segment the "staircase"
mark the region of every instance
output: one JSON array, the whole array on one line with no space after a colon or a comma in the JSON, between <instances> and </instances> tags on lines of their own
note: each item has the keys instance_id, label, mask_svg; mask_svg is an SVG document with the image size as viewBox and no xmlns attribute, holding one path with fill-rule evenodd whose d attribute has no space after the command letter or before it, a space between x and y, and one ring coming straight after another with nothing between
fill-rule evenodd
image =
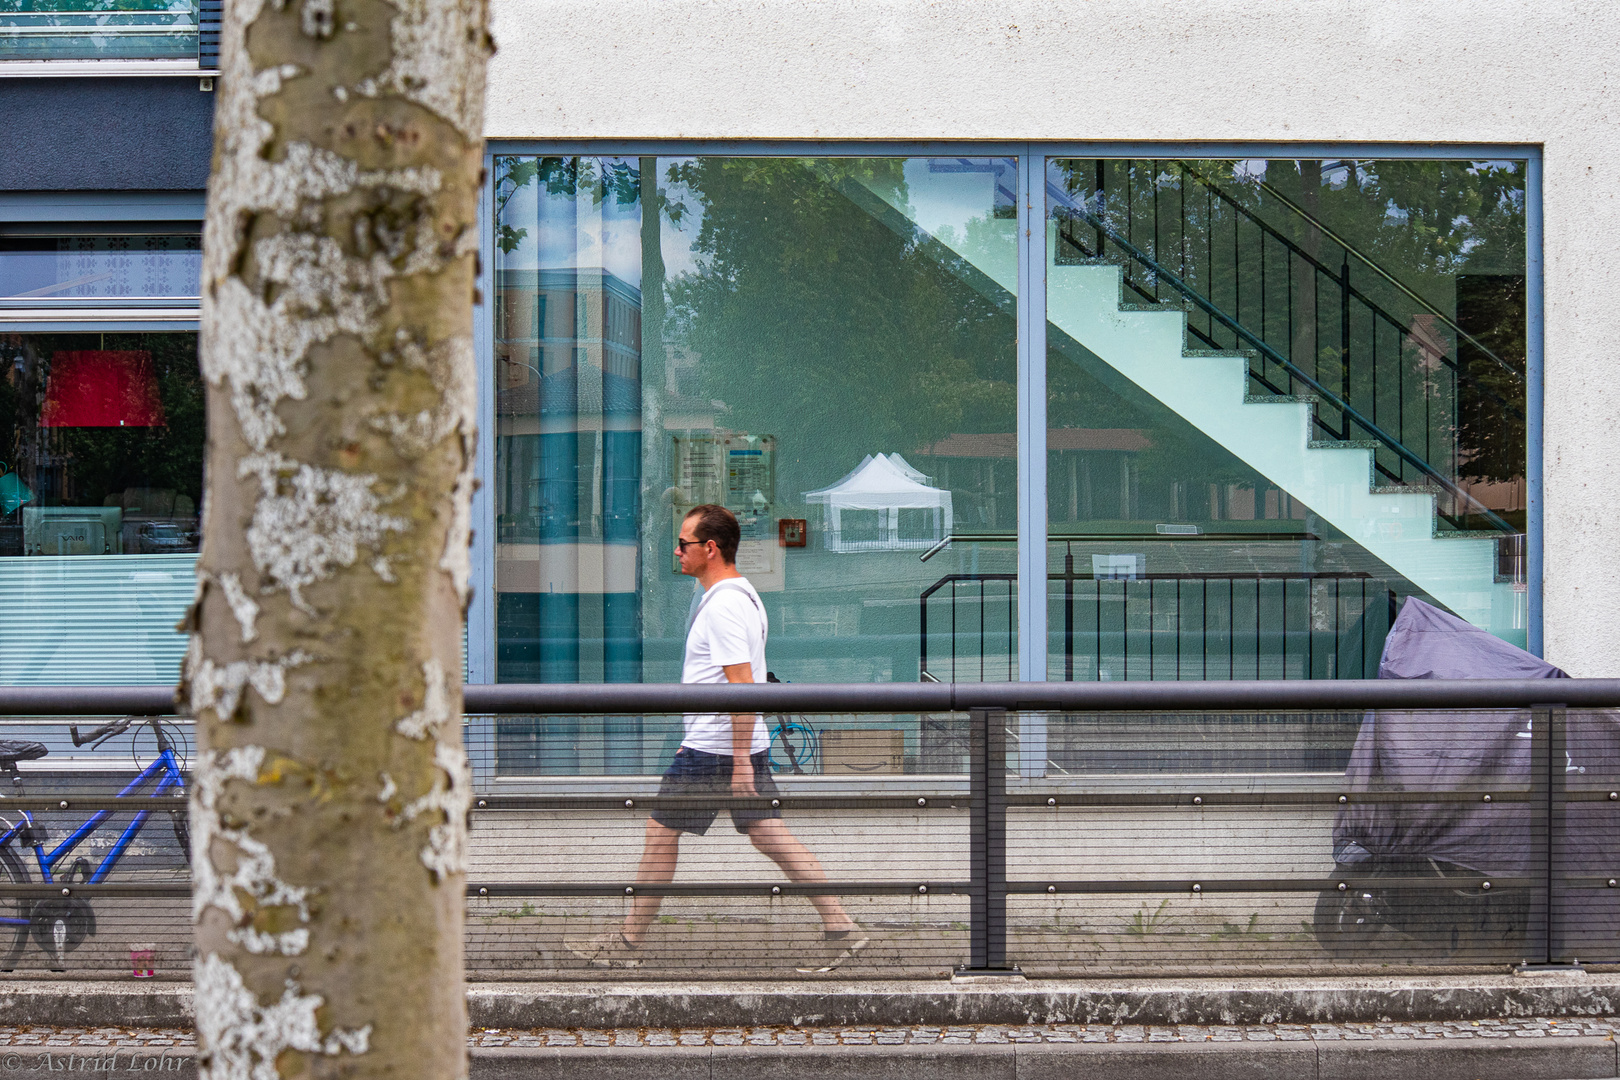
<instances>
[{"instance_id":1,"label":"staircase","mask_svg":"<svg viewBox=\"0 0 1620 1080\"><path fill-rule=\"evenodd\" d=\"M1057 345L1076 344L1165 405L1455 614L1502 636L1514 638L1512 583L1496 581L1497 536L1514 533L1512 526L1473 500L1421 452L1402 442L1406 431L1377 416L1376 371L1372 396L1350 401L1348 361L1342 387L1291 360L1267 340L1139 247L1090 206L1049 183L1048 196L1059 215L1046 223L1048 333ZM969 243L966 228L924 234L894 191L871 186L856 192L852 180L840 185L862 206L894 227L918 234L986 293L1010 299L1016 293L1015 221L997 220L986 224L1007 230L1006 244ZM1131 296L1156 299L1162 283L1176 292L1176 306L1126 304L1127 266L1152 278L1153 292L1132 281ZM1448 498L1461 522L1486 522L1493 532L1440 531L1437 498ZM1194 339L1215 344L1217 330L1244 349L1188 351L1189 312L1206 325L1192 328ZM1096 234L1097 248L1059 262L1059 250L1074 251L1076 228ZM1118 253L1114 262L1097 257L1105 241ZM1345 268L1343 295L1347 306L1353 294Z\"/></svg>"}]
</instances>

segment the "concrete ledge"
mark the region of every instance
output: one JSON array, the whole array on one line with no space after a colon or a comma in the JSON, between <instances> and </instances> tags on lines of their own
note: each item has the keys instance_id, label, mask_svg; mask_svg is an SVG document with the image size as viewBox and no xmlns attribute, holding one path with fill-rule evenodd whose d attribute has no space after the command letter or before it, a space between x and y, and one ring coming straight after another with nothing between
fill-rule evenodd
<instances>
[{"instance_id":1,"label":"concrete ledge","mask_svg":"<svg viewBox=\"0 0 1620 1080\"><path fill-rule=\"evenodd\" d=\"M1050 1044L752 1047L481 1048L471 1050L470 1080L672 1080L870 1080L1073 1080L1157 1080L1168 1075L1183 1080L1366 1080L1394 1076L1421 1076L1428 1080L1605 1080L1620 1076L1620 1059L1613 1039L1562 1037L1483 1040L1296 1041L1271 1043ZM196 1080L194 1053L188 1048L31 1046L0 1048L0 1075L53 1072L97 1073L119 1078Z\"/></svg>"},{"instance_id":2,"label":"concrete ledge","mask_svg":"<svg viewBox=\"0 0 1620 1080\"><path fill-rule=\"evenodd\" d=\"M1257 1045L1250 1043L905 1046L883 1047L816 1046L792 1047L485 1049L472 1051L471 1080L642 1080L649 1075L668 1080L814 1080L831 1075L843 1080L1073 1080L1157 1080L1170 1075L1182 1080L1366 1080L1394 1076L1422 1076L1427 1080L1593 1080L1620 1076L1614 1041L1601 1039L1563 1038L1451 1042L1405 1040L1399 1043L1334 1043L1306 1041Z\"/></svg>"},{"instance_id":3,"label":"concrete ledge","mask_svg":"<svg viewBox=\"0 0 1620 1080\"><path fill-rule=\"evenodd\" d=\"M1138 980L1134 981L1033 980L1009 985L979 984L953 985L942 981L751 983L477 983L468 986L469 1019L475 1028L679 1028L756 1026L800 1026L1107 1023L1112 1025L1326 1023L1620 1015L1620 976L1552 976L1528 980L1505 975L1408 978ZM0 980L0 1015L8 1024L77 1027L191 1027L192 986L179 982Z\"/></svg>"},{"instance_id":4,"label":"concrete ledge","mask_svg":"<svg viewBox=\"0 0 1620 1080\"><path fill-rule=\"evenodd\" d=\"M192 1028L193 1022L191 983L123 980L87 981L49 980L0 980L0 1015L6 1024L70 1027Z\"/></svg>"},{"instance_id":5,"label":"concrete ledge","mask_svg":"<svg viewBox=\"0 0 1620 1080\"><path fill-rule=\"evenodd\" d=\"M473 984L469 988L469 1011L473 1026L507 1028L723 1027L741 1024L791 1026L1002 1024L1042 1023L1221 1024L1312 1023L1620 1015L1620 977L1576 975L1526 980L1507 975L1410 978L1181 979L1132 981L1032 980L1011 985L952 985L944 982L634 983Z\"/></svg>"}]
</instances>

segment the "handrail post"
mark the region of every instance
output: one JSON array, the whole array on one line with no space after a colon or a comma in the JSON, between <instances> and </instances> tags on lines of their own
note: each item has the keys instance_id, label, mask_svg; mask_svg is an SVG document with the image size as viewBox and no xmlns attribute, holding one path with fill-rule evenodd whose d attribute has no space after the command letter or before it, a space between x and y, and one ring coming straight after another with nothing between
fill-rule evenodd
<instances>
[{"instance_id":1,"label":"handrail post","mask_svg":"<svg viewBox=\"0 0 1620 1080\"><path fill-rule=\"evenodd\" d=\"M1350 293L1350 274L1349 257L1347 252L1341 265L1340 277L1341 301L1341 353L1340 357L1341 373L1340 397L1346 402L1350 401L1351 383L1350 366L1351 358ZM1350 418L1347 412L1341 412L1342 437L1347 442L1350 438ZM1398 439L1405 432L1397 432ZM1376 399L1373 404L1376 411Z\"/></svg>"},{"instance_id":2,"label":"handrail post","mask_svg":"<svg viewBox=\"0 0 1620 1080\"><path fill-rule=\"evenodd\" d=\"M1564 851L1567 819L1567 779L1569 758L1567 751L1567 709L1561 705L1545 707L1548 733L1547 859L1548 899L1547 959L1549 963L1569 963L1567 942L1569 895L1568 888L1560 879L1567 874L1569 865Z\"/></svg>"},{"instance_id":3,"label":"handrail post","mask_svg":"<svg viewBox=\"0 0 1620 1080\"><path fill-rule=\"evenodd\" d=\"M1530 875L1535 882L1531 887L1531 901L1525 936L1526 964L1551 963L1551 871L1550 816L1553 765L1552 750L1552 706L1537 705L1530 708L1531 743L1529 823Z\"/></svg>"},{"instance_id":4,"label":"handrail post","mask_svg":"<svg viewBox=\"0 0 1620 1080\"><path fill-rule=\"evenodd\" d=\"M969 971L1006 970L1006 711L999 709L974 709L970 711L970 952Z\"/></svg>"}]
</instances>

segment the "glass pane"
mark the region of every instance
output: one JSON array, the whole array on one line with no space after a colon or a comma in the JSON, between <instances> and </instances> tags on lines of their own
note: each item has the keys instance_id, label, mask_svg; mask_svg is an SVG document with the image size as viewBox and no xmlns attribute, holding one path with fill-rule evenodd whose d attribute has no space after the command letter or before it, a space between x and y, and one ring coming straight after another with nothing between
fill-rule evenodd
<instances>
[{"instance_id":1,"label":"glass pane","mask_svg":"<svg viewBox=\"0 0 1620 1080\"><path fill-rule=\"evenodd\" d=\"M0 0L0 60L118 59L196 59L198 44L198 0Z\"/></svg>"},{"instance_id":2,"label":"glass pane","mask_svg":"<svg viewBox=\"0 0 1620 1080\"><path fill-rule=\"evenodd\" d=\"M186 641L174 628L193 594L204 441L204 394L193 333L146 334L13 334L0 336L0 444L6 457L0 469L0 607L0 684L161 683L175 681Z\"/></svg>"},{"instance_id":3,"label":"glass pane","mask_svg":"<svg viewBox=\"0 0 1620 1080\"><path fill-rule=\"evenodd\" d=\"M1048 442L1050 674L1053 679L1371 677L1394 610L1414 594L1522 647L1525 642L1525 162L1515 161L1248 160L1226 161L1058 159L1048 165Z\"/></svg>"},{"instance_id":4,"label":"glass pane","mask_svg":"<svg viewBox=\"0 0 1620 1080\"><path fill-rule=\"evenodd\" d=\"M922 674L924 593L961 575L960 588L1014 570L1016 518L1013 159L557 158L496 158L495 340L498 668L501 681L678 681L686 621L695 583L679 574L672 545L685 510L707 501L727 505L745 529L737 566L763 595L770 623L769 666L783 679L802 681L914 681ZM989 662L976 652L971 677L1009 678L1016 646L1003 611L1010 586L996 579ZM928 663L950 649L940 637Z\"/></svg>"},{"instance_id":5,"label":"glass pane","mask_svg":"<svg viewBox=\"0 0 1620 1080\"><path fill-rule=\"evenodd\" d=\"M199 295L201 262L200 234L194 233L168 233L64 236L38 235L0 237L0 298L26 302L90 299L161 298L194 298Z\"/></svg>"}]
</instances>

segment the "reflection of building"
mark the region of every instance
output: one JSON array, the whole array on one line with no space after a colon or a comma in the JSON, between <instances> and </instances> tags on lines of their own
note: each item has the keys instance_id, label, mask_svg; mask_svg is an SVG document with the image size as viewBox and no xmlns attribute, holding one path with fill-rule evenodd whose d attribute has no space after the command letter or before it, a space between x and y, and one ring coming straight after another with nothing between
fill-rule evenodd
<instances>
[{"instance_id":1,"label":"reflection of building","mask_svg":"<svg viewBox=\"0 0 1620 1080\"><path fill-rule=\"evenodd\" d=\"M504 666L530 681L578 681L582 648L608 681L640 681L638 515L641 475L640 292L604 270L502 270L495 284L497 489L502 512L497 522L496 587Z\"/></svg>"}]
</instances>

